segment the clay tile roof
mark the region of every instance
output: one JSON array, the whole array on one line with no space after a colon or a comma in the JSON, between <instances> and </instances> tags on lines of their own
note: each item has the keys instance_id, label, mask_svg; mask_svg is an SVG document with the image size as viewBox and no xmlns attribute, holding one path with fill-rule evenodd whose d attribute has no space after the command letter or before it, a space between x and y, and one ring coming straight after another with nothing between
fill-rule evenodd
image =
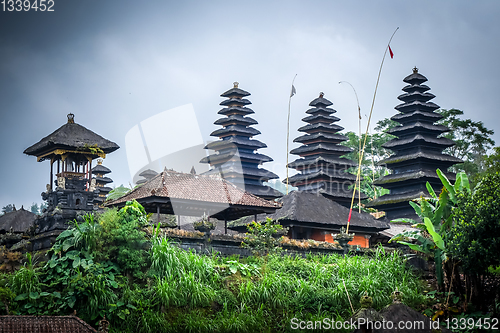
<instances>
[{"instance_id":1,"label":"clay tile roof","mask_svg":"<svg viewBox=\"0 0 500 333\"><path fill-rule=\"evenodd\" d=\"M69 332L74 333L96 333L97 331L88 324L76 316L0 316L0 332L5 333L31 333L35 332L40 333L65 333Z\"/></svg>"},{"instance_id":2,"label":"clay tile roof","mask_svg":"<svg viewBox=\"0 0 500 333\"><path fill-rule=\"evenodd\" d=\"M274 208L280 207L277 203L262 199L247 192L239 188L233 184L217 176L209 176L188 174L171 171L164 171L150 180L121 198L111 201L105 204L107 207L128 201L154 196L167 198L188 200L211 203Z\"/></svg>"},{"instance_id":3,"label":"clay tile roof","mask_svg":"<svg viewBox=\"0 0 500 333\"><path fill-rule=\"evenodd\" d=\"M12 232L21 233L27 232L31 226L33 226L35 220L37 215L22 208L21 209L7 213L1 216L0 217L0 233L10 232L11 227L12 228Z\"/></svg>"}]
</instances>

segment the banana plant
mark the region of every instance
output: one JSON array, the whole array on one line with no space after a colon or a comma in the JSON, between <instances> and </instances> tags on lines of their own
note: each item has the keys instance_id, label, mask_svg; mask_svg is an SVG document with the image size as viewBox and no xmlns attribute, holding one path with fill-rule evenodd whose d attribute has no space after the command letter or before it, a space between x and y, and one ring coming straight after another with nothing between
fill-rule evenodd
<instances>
[{"instance_id":1,"label":"banana plant","mask_svg":"<svg viewBox=\"0 0 500 333\"><path fill-rule=\"evenodd\" d=\"M466 174L463 172L457 173L455 184L452 185L441 169L437 169L437 174L443 184L443 188L438 197L431 185L427 181L426 186L430 196L429 198L420 198L410 202L417 215L422 219L423 223L410 219L399 219L391 221L393 222L409 222L420 231L406 231L391 238L390 242L395 241L400 244L406 245L413 250L434 256L436 275L439 287L442 288L444 282L442 263L447 260L446 237L452 223L452 209L457 203L457 197L460 192L471 192L470 185ZM427 232L431 238L422 235L422 231ZM409 239L415 239L417 244L410 243Z\"/></svg>"}]
</instances>

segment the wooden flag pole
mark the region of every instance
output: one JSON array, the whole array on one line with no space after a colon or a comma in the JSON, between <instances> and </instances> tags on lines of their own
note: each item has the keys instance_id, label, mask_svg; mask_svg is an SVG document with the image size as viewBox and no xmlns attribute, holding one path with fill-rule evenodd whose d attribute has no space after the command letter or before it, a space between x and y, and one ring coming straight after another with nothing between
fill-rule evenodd
<instances>
[{"instance_id":1,"label":"wooden flag pole","mask_svg":"<svg viewBox=\"0 0 500 333\"><path fill-rule=\"evenodd\" d=\"M286 156L286 194L290 193L289 192L289 169L288 165L289 157L289 130L291 103L291 99L294 94L295 94L294 82L297 75L296 73L292 81L292 88L289 99L288 111L287 126L287 138L286 151L287 149Z\"/></svg>"},{"instance_id":2,"label":"wooden flag pole","mask_svg":"<svg viewBox=\"0 0 500 333\"><path fill-rule=\"evenodd\" d=\"M345 81L340 81L339 84L344 83L342 82L349 84L353 90L357 101L358 113L359 121L358 119L359 129L359 147L358 152L360 158L361 156L361 142L362 138L361 127L361 121L362 119L360 109L359 101L357 93L354 87L349 82ZM359 213L361 213L361 208L360 197L361 199L360 184L361 180L359 177L358 182L358 203ZM358 166L358 168L361 168L361 159L359 159Z\"/></svg>"}]
</instances>

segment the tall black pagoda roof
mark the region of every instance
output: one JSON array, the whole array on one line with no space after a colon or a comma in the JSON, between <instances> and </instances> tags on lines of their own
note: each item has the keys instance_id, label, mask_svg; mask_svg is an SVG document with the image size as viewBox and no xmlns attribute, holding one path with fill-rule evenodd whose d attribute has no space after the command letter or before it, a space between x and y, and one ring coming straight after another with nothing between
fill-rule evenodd
<instances>
[{"instance_id":1,"label":"tall black pagoda roof","mask_svg":"<svg viewBox=\"0 0 500 333\"><path fill-rule=\"evenodd\" d=\"M445 126L434 123L443 117L436 111L440 106L430 101L436 96L426 91L430 90L429 86L421 84L427 81L426 77L419 73L417 68L413 68L413 73L402 80L408 84L403 89L404 93L397 98L403 102L394 108L400 112L391 118L400 124L387 132L397 137L382 146L392 150L394 154L378 163L388 167L392 173L377 180L373 183L390 190L390 193L376 199L368 205L385 211L388 219L402 218L406 217L417 218L413 209L407 201L423 196L429 197L426 187L428 181L437 192L441 189L442 185L435 171L439 168L445 172L450 166L463 161L455 157L443 153L444 149L456 144L452 141L439 135L451 130ZM453 179L455 174L447 173L448 177Z\"/></svg>"},{"instance_id":2,"label":"tall black pagoda roof","mask_svg":"<svg viewBox=\"0 0 500 333\"><path fill-rule=\"evenodd\" d=\"M301 119L308 124L298 129L306 134L298 137L293 141L303 143L300 147L293 149L289 153L302 157L288 164L288 166L300 172L300 173L288 178L289 183L302 191L318 193L323 193L333 200L344 205L348 205L352 197L352 190L347 190L348 186L356 181L356 176L347 172L348 168L358 164L342 156L352 151L351 148L339 144L349 139L345 136L337 133L344 128L334 123L341 119L331 115L337 111L328 107L333 103L325 98L322 92L319 97L310 102L309 106L313 107L305 112L311 115ZM363 200L366 195L362 195Z\"/></svg>"},{"instance_id":3,"label":"tall black pagoda roof","mask_svg":"<svg viewBox=\"0 0 500 333\"><path fill-rule=\"evenodd\" d=\"M102 174L102 175L106 174L111 173L111 170L103 165L102 164L102 160L98 160L98 164L94 167L91 170L93 174Z\"/></svg>"},{"instance_id":4,"label":"tall black pagoda roof","mask_svg":"<svg viewBox=\"0 0 500 333\"><path fill-rule=\"evenodd\" d=\"M247 116L255 112L246 106L252 103L246 98L250 93L239 88L236 81L234 87L220 95L225 98L219 105L226 106L217 113L226 116L217 120L213 124L223 126L209 134L220 139L206 144L205 148L216 151L203 159L199 163L209 163L212 169L205 173L209 175L221 173L225 179L253 194L266 199L275 199L283 194L262 183L279 177L270 171L260 168L259 165L273 160L268 156L257 153L258 149L268 147L265 143L252 138L262 132L250 126L258 124L256 120Z\"/></svg>"},{"instance_id":5,"label":"tall black pagoda roof","mask_svg":"<svg viewBox=\"0 0 500 333\"><path fill-rule=\"evenodd\" d=\"M103 160L99 159L97 165L91 170L94 177L96 186L95 189L99 193L94 198L94 204L101 206L105 200L107 195L112 189L112 188L106 185L114 181L110 178L103 175L111 173L111 170L103 165L102 166Z\"/></svg>"},{"instance_id":6,"label":"tall black pagoda roof","mask_svg":"<svg viewBox=\"0 0 500 333\"><path fill-rule=\"evenodd\" d=\"M35 144L26 149L24 153L28 155L39 156L56 149L77 150L83 150L93 146L101 149L106 154L110 153L118 149L120 147L115 143L106 139L81 125L74 122L74 115L70 114L68 116L68 122L49 135L45 137Z\"/></svg>"}]
</instances>

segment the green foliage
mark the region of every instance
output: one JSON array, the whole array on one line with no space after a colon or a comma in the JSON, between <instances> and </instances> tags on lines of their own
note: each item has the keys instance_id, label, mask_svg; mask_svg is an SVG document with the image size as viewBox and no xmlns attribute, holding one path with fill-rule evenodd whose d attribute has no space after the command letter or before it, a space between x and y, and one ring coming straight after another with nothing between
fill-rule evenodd
<instances>
[{"instance_id":1,"label":"green foliage","mask_svg":"<svg viewBox=\"0 0 500 333\"><path fill-rule=\"evenodd\" d=\"M7 205L3 207L2 208L2 213L4 214L12 212L14 209L14 205L10 204Z\"/></svg>"},{"instance_id":2,"label":"green foliage","mask_svg":"<svg viewBox=\"0 0 500 333\"><path fill-rule=\"evenodd\" d=\"M492 147L495 143L491 136L495 132L486 128L482 121L474 121L470 119L462 119L461 117L464 113L463 111L456 109L442 109L435 111L444 117L437 123L448 127L451 131L442 136L452 140L456 143L454 147L446 148L445 152L466 161L473 161L475 156L480 155L485 155L486 151Z\"/></svg>"},{"instance_id":3,"label":"green foliage","mask_svg":"<svg viewBox=\"0 0 500 333\"><path fill-rule=\"evenodd\" d=\"M253 276L258 276L260 275L260 271L258 266L256 263L252 263L248 264L242 263L236 260L229 260L225 262L228 267L228 269L231 274L235 274L239 271L241 275L248 277Z\"/></svg>"},{"instance_id":4,"label":"green foliage","mask_svg":"<svg viewBox=\"0 0 500 333\"><path fill-rule=\"evenodd\" d=\"M403 294L403 302L414 307L423 302L422 287L411 271L404 268L404 261L397 251L389 254L379 249L370 257L344 257L337 255L309 255L305 258L272 254L268 256L240 259L235 256L224 260L217 256L201 255L181 249L178 245L157 234L153 236L147 253L150 264L147 277L131 281L121 276L123 268L114 257L107 261L102 254L110 244L101 240L105 233L110 232L120 223L134 215L133 221L142 216L140 210L128 209L121 214L116 210L109 210L94 219L89 218L60 237L49 254L50 259L43 268L36 270L28 263L25 268L30 271L21 270L8 278L6 283L0 278L0 302L11 300L9 305L15 314L66 315L76 310L79 317L94 325L104 314L111 323L111 332L238 332L261 331L288 331L291 317L318 319L327 317L345 321L351 314L349 303L343 284L343 280L355 307L359 307L359 296L368 291L377 310L391 303L391 292L398 288ZM93 246L91 226L96 225L97 243ZM6 290L4 298L1 290L12 287L11 294Z\"/></svg>"},{"instance_id":5,"label":"green foliage","mask_svg":"<svg viewBox=\"0 0 500 333\"><path fill-rule=\"evenodd\" d=\"M56 255L57 254L64 251L65 252L72 248L81 249L89 253L90 253L96 250L97 245L101 230L101 227L92 214L88 214L84 215L84 222L80 225L76 220L72 222L74 227L64 231L58 237L52 249Z\"/></svg>"},{"instance_id":6,"label":"green foliage","mask_svg":"<svg viewBox=\"0 0 500 333\"><path fill-rule=\"evenodd\" d=\"M477 176L476 174L476 182L480 182L481 178L489 174L495 174L499 172L500 172L500 147L494 147L493 149L493 153L492 153L488 156L484 156L483 160L482 160L484 165L481 171Z\"/></svg>"},{"instance_id":7,"label":"green foliage","mask_svg":"<svg viewBox=\"0 0 500 333\"><path fill-rule=\"evenodd\" d=\"M360 186L361 192L368 196L368 201L372 200L390 192L388 190L372 184L375 180L388 174L388 170L383 166L379 166L377 163L391 155L391 151L381 146L385 143L395 137L384 132L398 124L388 118L378 122L375 129L381 133L370 134L366 135L362 133L361 137L357 134L353 132L347 132L348 141L343 142L342 144L351 148L352 152L343 156L359 163L360 153L360 142L362 147L366 137L365 151L363 155L363 159L361 165L361 174L362 180ZM352 174L357 174L357 167L349 170Z\"/></svg>"},{"instance_id":8,"label":"green foliage","mask_svg":"<svg viewBox=\"0 0 500 333\"><path fill-rule=\"evenodd\" d=\"M150 255L151 265L148 274L159 279L166 278L175 280L183 277L190 272L195 274L195 278L202 283L210 283L219 281L219 274L215 269L215 265L211 257L201 256L192 251L185 251L174 245L166 237L154 237L151 241Z\"/></svg>"},{"instance_id":9,"label":"green foliage","mask_svg":"<svg viewBox=\"0 0 500 333\"><path fill-rule=\"evenodd\" d=\"M30 207L30 211L35 214L40 215L40 211L38 205L38 204L33 202L31 206Z\"/></svg>"},{"instance_id":10,"label":"green foliage","mask_svg":"<svg viewBox=\"0 0 500 333\"><path fill-rule=\"evenodd\" d=\"M267 217L265 223L253 221L247 227L248 231L241 246L252 249L253 253L258 255L262 255L266 253L271 253L280 252L281 248L280 244L282 239L282 235L286 234L289 228L284 228L277 222L268 217Z\"/></svg>"},{"instance_id":11,"label":"green foliage","mask_svg":"<svg viewBox=\"0 0 500 333\"><path fill-rule=\"evenodd\" d=\"M105 154L103 150L95 144L92 145L86 144L81 148L77 148L77 150L88 151L95 155L104 156Z\"/></svg>"},{"instance_id":12,"label":"green foliage","mask_svg":"<svg viewBox=\"0 0 500 333\"><path fill-rule=\"evenodd\" d=\"M500 265L500 258L498 255L500 252L500 186L500 173L486 175L476 187L474 193L465 192L457 197L457 206L453 211L453 215L454 225L451 230L450 243L450 249L452 253L460 259L466 272L478 274L485 274L490 266L496 266Z\"/></svg>"},{"instance_id":13,"label":"green foliage","mask_svg":"<svg viewBox=\"0 0 500 333\"><path fill-rule=\"evenodd\" d=\"M132 190L122 185L121 185L118 187L117 187L110 191L106 197L106 201L116 200L117 199L127 194Z\"/></svg>"},{"instance_id":14,"label":"green foliage","mask_svg":"<svg viewBox=\"0 0 500 333\"><path fill-rule=\"evenodd\" d=\"M145 247L146 241L145 234L139 229L147 223L144 209L136 202L130 202L121 210L109 210L97 217L93 215L85 215L83 223L73 222L73 226L59 235L53 247L47 254L50 258L41 271L34 269L31 264L31 258L28 254L28 264L10 277L8 287L17 295L14 300L16 305L15 310L18 314L67 314L75 308L84 320L93 321L106 316L111 319L126 317L135 306L120 300L119 290L123 287L125 280L121 274L122 271L136 277L142 276L142 268L147 265L148 253Z\"/></svg>"},{"instance_id":15,"label":"green foliage","mask_svg":"<svg viewBox=\"0 0 500 333\"><path fill-rule=\"evenodd\" d=\"M109 210L99 218L102 229L99 239L99 248L100 250L98 254L99 260L114 260L125 273L135 278L142 278L144 270L148 263L147 246L146 233L140 229L148 224L147 217L143 207L134 200L126 203L125 207L118 211L114 210Z\"/></svg>"},{"instance_id":16,"label":"green foliage","mask_svg":"<svg viewBox=\"0 0 500 333\"><path fill-rule=\"evenodd\" d=\"M79 224L75 221L74 226L59 235L53 247L48 253L50 257L44 268L44 282L47 287L45 294L41 294L38 303L44 310L43 314L59 314L67 313L73 308L83 313L82 317L87 320L94 320L105 315L111 317L110 303L114 303L117 297L113 289L118 288L119 270L118 266L110 261L96 262L95 258L100 245L103 229L93 215L85 215L83 223Z\"/></svg>"},{"instance_id":17,"label":"green foliage","mask_svg":"<svg viewBox=\"0 0 500 333\"><path fill-rule=\"evenodd\" d=\"M486 156L486 152L496 143L491 137L494 133L494 131L486 128L482 121L474 121L470 119L465 119L461 118L465 112L455 109L446 110L445 109L435 111L441 114L443 117L437 124L445 125L451 130L441 136L455 141L455 145L444 150L444 152L464 160L464 163L458 164L451 167L452 171L456 172L460 170L466 172L474 185L480 180L480 174L484 171L485 165L484 157Z\"/></svg>"},{"instance_id":18,"label":"green foliage","mask_svg":"<svg viewBox=\"0 0 500 333\"><path fill-rule=\"evenodd\" d=\"M40 291L40 287L39 272L35 270L32 264L31 260L31 256L28 252L28 262L16 272L10 276L10 279L8 283L8 287L16 294L28 294L38 292Z\"/></svg>"},{"instance_id":19,"label":"green foliage","mask_svg":"<svg viewBox=\"0 0 500 333\"><path fill-rule=\"evenodd\" d=\"M204 216L199 220L194 222L193 225L194 229L198 231L208 233L216 228L216 226L215 222L210 220L208 216L204 214Z\"/></svg>"},{"instance_id":20,"label":"green foliage","mask_svg":"<svg viewBox=\"0 0 500 333\"><path fill-rule=\"evenodd\" d=\"M452 224L452 208L458 204L457 197L462 194L469 194L471 191L467 175L463 172L457 173L455 185L450 182L441 170L437 169L437 173L444 186L438 198L429 182L426 184L428 191L432 198L428 199L424 198L419 198L418 203L410 202L416 213L424 222L423 224L410 219L405 219L405 221L414 223L416 228L420 229L420 231L407 231L394 236L389 242L395 241L409 247L413 250L434 256L436 273L439 287L442 288L444 282L443 269L442 264L447 258L449 254L449 248L446 243L449 237ZM407 241L412 238L416 239L419 244L414 244ZM425 237L426 232L430 237Z\"/></svg>"},{"instance_id":21,"label":"green foliage","mask_svg":"<svg viewBox=\"0 0 500 333\"><path fill-rule=\"evenodd\" d=\"M369 135L362 134L361 139L361 147L362 147L366 137L366 142L362 165L367 166L372 165L371 157L373 156L376 162L380 161L381 159L389 157L391 155L391 151L382 147L382 145L393 138L395 137L386 133L378 133ZM349 132L345 133L349 140L342 143L344 145L349 147L353 149L352 152L344 156L356 162L360 161L359 160L360 154L359 143L360 145L360 139L359 135L353 132Z\"/></svg>"}]
</instances>

